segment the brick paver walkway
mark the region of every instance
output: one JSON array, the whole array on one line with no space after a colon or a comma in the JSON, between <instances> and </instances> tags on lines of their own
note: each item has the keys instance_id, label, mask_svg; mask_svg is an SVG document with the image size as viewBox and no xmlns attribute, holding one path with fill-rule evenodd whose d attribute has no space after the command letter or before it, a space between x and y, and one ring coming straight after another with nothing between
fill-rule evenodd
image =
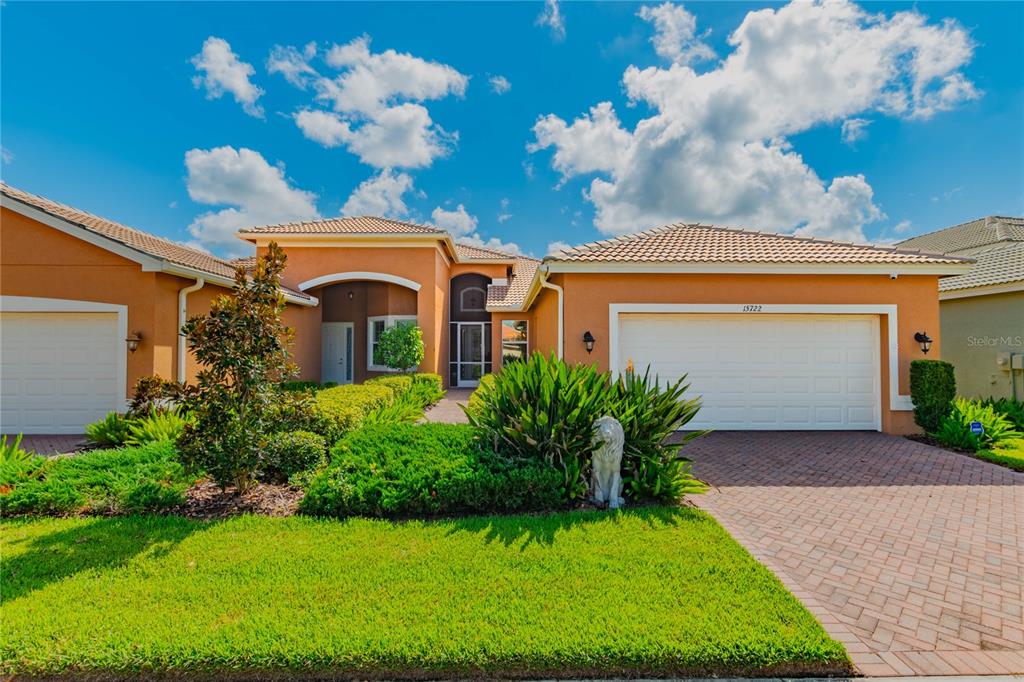
<instances>
[{"instance_id":1,"label":"brick paver walkway","mask_svg":"<svg viewBox=\"0 0 1024 682\"><path fill-rule=\"evenodd\" d=\"M469 388L451 388L446 393L445 397L425 412L424 419L429 422L458 423L462 424L467 423L467 417L459 405L465 405L475 389Z\"/></svg>"},{"instance_id":2,"label":"brick paver walkway","mask_svg":"<svg viewBox=\"0 0 1024 682\"><path fill-rule=\"evenodd\" d=\"M83 448L86 444L85 437L80 435L39 435L27 434L22 437L21 448L42 455L49 455L73 453ZM16 436L8 436L8 443L12 442Z\"/></svg>"},{"instance_id":3,"label":"brick paver walkway","mask_svg":"<svg viewBox=\"0 0 1024 682\"><path fill-rule=\"evenodd\" d=\"M845 644L856 666L866 675L932 675L1024 673L1024 474L898 437L875 433L719 432L693 442L684 452L695 460L694 473L715 487L708 494L689 498L715 516L754 556L771 568L822 622L831 635Z\"/></svg>"}]
</instances>

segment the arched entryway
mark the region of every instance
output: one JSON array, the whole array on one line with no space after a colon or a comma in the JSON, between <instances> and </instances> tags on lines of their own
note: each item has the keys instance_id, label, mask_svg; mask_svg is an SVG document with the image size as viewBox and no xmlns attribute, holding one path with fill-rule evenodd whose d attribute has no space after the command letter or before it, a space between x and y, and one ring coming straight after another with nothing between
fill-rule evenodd
<instances>
[{"instance_id":1,"label":"arched entryway","mask_svg":"<svg viewBox=\"0 0 1024 682\"><path fill-rule=\"evenodd\" d=\"M416 324L419 284L386 274L361 272L329 275L305 282L299 287L320 298L321 312L321 382L358 383L389 371L375 354L377 339L386 328L399 324Z\"/></svg>"},{"instance_id":2,"label":"arched entryway","mask_svg":"<svg viewBox=\"0 0 1024 682\"><path fill-rule=\"evenodd\" d=\"M472 387L478 385L481 376L492 371L491 328L491 314L486 310L487 288L492 280L488 277L474 273L466 273L452 278L450 282L449 315L449 386Z\"/></svg>"}]
</instances>

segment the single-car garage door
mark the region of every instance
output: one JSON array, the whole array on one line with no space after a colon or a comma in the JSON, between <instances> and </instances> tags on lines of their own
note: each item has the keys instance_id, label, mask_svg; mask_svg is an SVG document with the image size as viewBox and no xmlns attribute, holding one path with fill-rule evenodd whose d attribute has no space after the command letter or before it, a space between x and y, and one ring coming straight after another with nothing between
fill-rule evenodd
<instances>
[{"instance_id":1,"label":"single-car garage door","mask_svg":"<svg viewBox=\"0 0 1024 682\"><path fill-rule=\"evenodd\" d=\"M675 380L688 373L692 394L703 397L703 407L689 428L741 429L745 430L880 429L880 352L879 319L876 315L672 313L619 314L619 368L621 372L631 360L637 372L648 366L663 379Z\"/></svg>"},{"instance_id":2,"label":"single-car garage door","mask_svg":"<svg viewBox=\"0 0 1024 682\"><path fill-rule=\"evenodd\" d=\"M117 359L123 345L118 337L117 313L31 313L3 312L0 316L0 429L3 433L75 434L83 432L84 426L111 411L123 407L124 387L118 385Z\"/></svg>"}]
</instances>

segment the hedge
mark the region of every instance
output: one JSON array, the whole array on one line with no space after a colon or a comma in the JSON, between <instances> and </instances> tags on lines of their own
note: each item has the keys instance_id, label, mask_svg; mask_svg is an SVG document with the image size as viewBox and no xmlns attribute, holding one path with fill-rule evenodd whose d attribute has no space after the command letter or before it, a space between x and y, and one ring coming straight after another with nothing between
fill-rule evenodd
<instances>
[{"instance_id":1,"label":"hedge","mask_svg":"<svg viewBox=\"0 0 1024 682\"><path fill-rule=\"evenodd\" d=\"M938 360L913 360L910 366L910 386L915 422L927 433L933 433L938 430L944 418L950 414L956 394L956 389L953 364Z\"/></svg>"},{"instance_id":2,"label":"hedge","mask_svg":"<svg viewBox=\"0 0 1024 682\"><path fill-rule=\"evenodd\" d=\"M393 517L461 513L526 511L551 509L561 507L562 476L556 469L539 462L517 462L497 455L480 444L472 427L465 425L433 424L387 424L365 427L343 438L332 450L332 463L311 481L299 509L302 513L319 516L348 516Z\"/></svg>"}]
</instances>

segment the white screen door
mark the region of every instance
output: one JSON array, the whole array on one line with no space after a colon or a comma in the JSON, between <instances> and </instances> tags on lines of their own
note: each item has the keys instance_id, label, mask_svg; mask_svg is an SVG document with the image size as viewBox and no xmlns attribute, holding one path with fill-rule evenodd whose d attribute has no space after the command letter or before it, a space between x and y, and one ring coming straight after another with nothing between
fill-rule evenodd
<instances>
[{"instance_id":1,"label":"white screen door","mask_svg":"<svg viewBox=\"0 0 1024 682\"><path fill-rule=\"evenodd\" d=\"M354 322L324 322L322 326L322 359L321 382L335 382L339 384L348 384L353 382L353 364Z\"/></svg>"}]
</instances>

